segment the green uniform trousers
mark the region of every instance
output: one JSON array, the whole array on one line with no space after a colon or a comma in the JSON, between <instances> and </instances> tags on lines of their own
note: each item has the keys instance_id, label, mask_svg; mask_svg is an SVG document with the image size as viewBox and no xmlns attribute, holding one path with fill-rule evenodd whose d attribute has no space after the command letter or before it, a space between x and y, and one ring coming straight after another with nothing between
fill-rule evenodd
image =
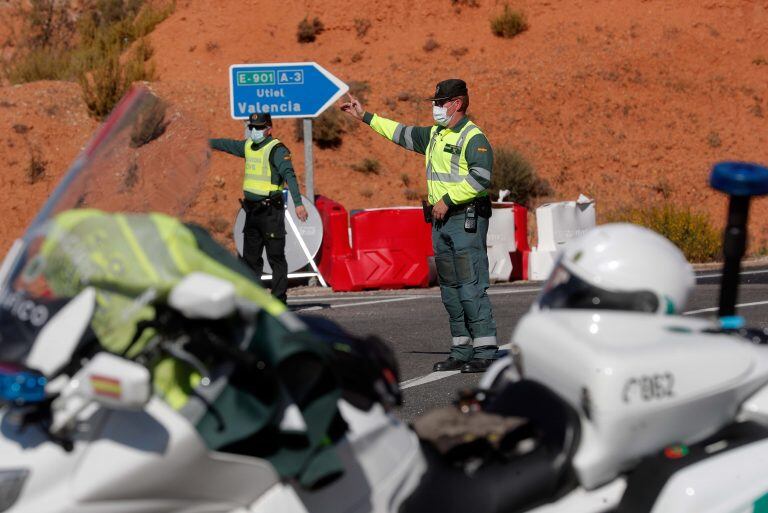
<instances>
[{"instance_id":1,"label":"green uniform trousers","mask_svg":"<svg viewBox=\"0 0 768 513\"><path fill-rule=\"evenodd\" d=\"M465 216L459 213L443 221L433 221L432 234L433 247L443 303L449 315L450 329L453 340L451 357L464 361L474 358L493 358L497 349L496 326L489 298L486 291L489 286L489 269L486 240L489 220L478 216L476 233L465 232L464 224Z\"/></svg>"}]
</instances>

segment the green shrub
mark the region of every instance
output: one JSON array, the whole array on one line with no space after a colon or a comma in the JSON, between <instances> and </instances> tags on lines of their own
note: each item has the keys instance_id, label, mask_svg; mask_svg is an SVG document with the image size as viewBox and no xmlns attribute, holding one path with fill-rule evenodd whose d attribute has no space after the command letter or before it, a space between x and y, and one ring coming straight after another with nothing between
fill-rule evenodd
<instances>
[{"instance_id":1,"label":"green shrub","mask_svg":"<svg viewBox=\"0 0 768 513\"><path fill-rule=\"evenodd\" d=\"M43 161L41 157L37 152L33 150L30 155L30 159L26 171L26 176L28 183L33 184L43 179L45 175L47 162Z\"/></svg>"},{"instance_id":2,"label":"green shrub","mask_svg":"<svg viewBox=\"0 0 768 513\"><path fill-rule=\"evenodd\" d=\"M379 174L380 166L379 161L375 159L365 158L360 163L356 164L352 164L350 167L354 170L361 173L366 174Z\"/></svg>"},{"instance_id":3,"label":"green shrub","mask_svg":"<svg viewBox=\"0 0 768 513\"><path fill-rule=\"evenodd\" d=\"M366 18L357 18L354 20L354 24L358 39L359 38L363 38L367 33L371 26L371 21Z\"/></svg>"},{"instance_id":4,"label":"green shrub","mask_svg":"<svg viewBox=\"0 0 768 513\"><path fill-rule=\"evenodd\" d=\"M310 43L315 41L317 36L324 31L324 24L316 17L310 22L306 16L298 25L297 36L298 43Z\"/></svg>"},{"instance_id":5,"label":"green shrub","mask_svg":"<svg viewBox=\"0 0 768 513\"><path fill-rule=\"evenodd\" d=\"M319 116L312 120L312 138L315 144L324 149L338 147L342 142L342 135L347 131L348 123L346 116L338 109L328 109ZM297 119L295 123L295 137L297 141L303 141L303 119Z\"/></svg>"},{"instance_id":6,"label":"green shrub","mask_svg":"<svg viewBox=\"0 0 768 513\"><path fill-rule=\"evenodd\" d=\"M440 47L440 45L436 40L432 38L428 38L424 45L423 46L423 50L426 52L431 52L435 50Z\"/></svg>"},{"instance_id":7,"label":"green shrub","mask_svg":"<svg viewBox=\"0 0 768 513\"><path fill-rule=\"evenodd\" d=\"M495 193L503 189L510 190L509 200L529 207L533 198L551 195L554 191L548 182L538 176L532 164L520 153L514 149L500 148L494 152L494 164L490 189Z\"/></svg>"},{"instance_id":8,"label":"green shrub","mask_svg":"<svg viewBox=\"0 0 768 513\"><path fill-rule=\"evenodd\" d=\"M12 84L18 84L44 80L65 80L70 78L72 73L72 62L70 53L61 49L45 47L31 49L14 59L4 70L6 76Z\"/></svg>"},{"instance_id":9,"label":"green shrub","mask_svg":"<svg viewBox=\"0 0 768 513\"><path fill-rule=\"evenodd\" d=\"M358 81L355 80L348 82L349 89L349 93L358 99L363 104L367 102L369 91L370 93L370 84L366 81Z\"/></svg>"},{"instance_id":10,"label":"green shrub","mask_svg":"<svg viewBox=\"0 0 768 513\"><path fill-rule=\"evenodd\" d=\"M417 191L413 189L407 188L404 191L404 195L405 199L411 201L415 201L421 199L422 199L422 195Z\"/></svg>"},{"instance_id":11,"label":"green shrub","mask_svg":"<svg viewBox=\"0 0 768 513\"><path fill-rule=\"evenodd\" d=\"M153 31L159 23L160 23L173 13L175 9L175 0L162 7L155 8L150 5L146 5L138 13L133 23L133 38L138 39L144 37Z\"/></svg>"},{"instance_id":12,"label":"green shrub","mask_svg":"<svg viewBox=\"0 0 768 513\"><path fill-rule=\"evenodd\" d=\"M71 16L69 2L62 2L58 0L31 0L27 3L18 2L15 15L26 22L23 32L23 45L29 48L38 48L60 46L67 46L75 27Z\"/></svg>"},{"instance_id":13,"label":"green shrub","mask_svg":"<svg viewBox=\"0 0 768 513\"><path fill-rule=\"evenodd\" d=\"M123 182L123 186L125 190L132 190L139 181L139 168L137 162L133 160L128 166L124 173Z\"/></svg>"},{"instance_id":14,"label":"green shrub","mask_svg":"<svg viewBox=\"0 0 768 513\"><path fill-rule=\"evenodd\" d=\"M92 115L99 119L105 117L134 81L154 79L154 69L148 62L154 52L145 37L175 9L175 1L159 3L142 0L93 0L83 3L75 24L71 3L58 0L30 0L26 7L19 10L20 19L24 20L17 51L11 66L6 66L4 72L11 82L17 83L48 79L59 80L77 80L81 85L84 98ZM121 55L136 40L139 41L128 57Z\"/></svg>"},{"instance_id":15,"label":"green shrub","mask_svg":"<svg viewBox=\"0 0 768 513\"><path fill-rule=\"evenodd\" d=\"M680 207L670 204L649 207L630 207L622 208L610 213L606 217L607 222L627 222L647 227L667 238L680 248L690 262L702 262L711 261L719 256L721 252L721 236L711 223L707 215L690 209L686 207Z\"/></svg>"},{"instance_id":16,"label":"green shrub","mask_svg":"<svg viewBox=\"0 0 768 513\"><path fill-rule=\"evenodd\" d=\"M519 11L511 9L508 4L505 4L503 12L497 16L491 19L491 29L494 35L506 38L511 38L528 29L528 25L525 14Z\"/></svg>"},{"instance_id":17,"label":"green shrub","mask_svg":"<svg viewBox=\"0 0 768 513\"><path fill-rule=\"evenodd\" d=\"M143 61L142 56L135 53L125 62L121 64L119 52L114 51L112 55L103 56L93 68L82 73L79 78L84 100L91 115L98 119L103 119L108 115L134 82L154 80L154 68Z\"/></svg>"}]
</instances>

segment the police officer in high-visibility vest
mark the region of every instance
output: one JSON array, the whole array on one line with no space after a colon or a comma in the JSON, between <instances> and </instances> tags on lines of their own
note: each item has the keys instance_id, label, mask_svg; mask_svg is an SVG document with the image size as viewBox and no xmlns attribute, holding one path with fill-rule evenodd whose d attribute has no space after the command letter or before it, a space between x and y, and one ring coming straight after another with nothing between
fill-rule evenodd
<instances>
[{"instance_id":1,"label":"police officer in high-visibility vest","mask_svg":"<svg viewBox=\"0 0 768 513\"><path fill-rule=\"evenodd\" d=\"M244 231L243 259L260 279L263 268L262 253L265 247L272 274L271 293L285 304L287 297L287 264L285 256L285 223L282 184L286 182L294 203L296 215L304 223L308 215L302 201L289 150L277 139L272 137L272 119L269 113L253 113L249 117L246 127L246 140L210 139L210 145L213 149L225 152L245 159L245 169L243 185L244 198L241 202L246 214Z\"/></svg>"},{"instance_id":2,"label":"police officer in high-visibility vest","mask_svg":"<svg viewBox=\"0 0 768 513\"><path fill-rule=\"evenodd\" d=\"M470 100L466 83L458 78L439 82L432 98L434 125L426 127L408 126L365 111L358 100L348 94L349 100L341 105L342 110L369 125L373 130L402 147L425 155L428 201L425 205L425 215L432 223L432 240L442 299L449 316L452 344L449 358L434 364L434 371L460 370L464 372L483 372L492 363L497 351L496 327L489 298L485 290L490 286L486 239L491 208L487 190L490 184L493 161L492 149L485 135L466 115Z\"/></svg>"}]
</instances>

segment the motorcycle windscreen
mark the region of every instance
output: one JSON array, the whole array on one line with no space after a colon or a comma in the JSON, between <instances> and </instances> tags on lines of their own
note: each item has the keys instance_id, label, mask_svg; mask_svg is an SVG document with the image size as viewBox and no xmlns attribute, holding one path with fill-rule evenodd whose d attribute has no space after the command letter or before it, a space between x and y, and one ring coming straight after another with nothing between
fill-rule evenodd
<instances>
[{"instance_id":1,"label":"motorcycle windscreen","mask_svg":"<svg viewBox=\"0 0 768 513\"><path fill-rule=\"evenodd\" d=\"M646 312L650 313L658 311L659 306L657 295L650 291L613 291L598 287L585 281L567 269L562 263L558 262L543 289L538 301L540 309L586 309Z\"/></svg>"},{"instance_id":2,"label":"motorcycle windscreen","mask_svg":"<svg viewBox=\"0 0 768 513\"><path fill-rule=\"evenodd\" d=\"M21 239L21 247L7 257L0 295L0 361L22 363L43 326L74 296L98 277L105 283L104 276L128 282L131 277L125 274L129 264L144 265L139 261L126 262L125 251L111 250L111 244L120 235L121 225L150 212L183 218L204 184L208 169L209 150L205 131L191 117L161 99L146 87L138 86L131 90L115 108L65 174L51 195L29 225ZM145 282L133 280L132 288L127 295L123 293L121 308L128 312L138 309L153 293ZM97 214L119 213L126 213L125 218L111 219L112 225L103 223L95 230ZM115 316L109 329L119 330L136 321L135 316L125 315L123 320ZM123 244L136 246L136 237L124 237ZM108 295L102 295L100 301L107 301Z\"/></svg>"}]
</instances>

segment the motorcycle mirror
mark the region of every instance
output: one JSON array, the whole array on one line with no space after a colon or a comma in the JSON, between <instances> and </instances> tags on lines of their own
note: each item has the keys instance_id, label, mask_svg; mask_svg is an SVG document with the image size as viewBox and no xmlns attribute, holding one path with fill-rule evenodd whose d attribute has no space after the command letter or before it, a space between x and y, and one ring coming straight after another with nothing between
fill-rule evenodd
<instances>
[{"instance_id":1,"label":"motorcycle mirror","mask_svg":"<svg viewBox=\"0 0 768 513\"><path fill-rule=\"evenodd\" d=\"M74 381L79 381L82 395L110 408L135 410L143 408L149 400L151 393L150 373L147 368L139 364L108 353L99 353L76 375L81 377Z\"/></svg>"},{"instance_id":2,"label":"motorcycle mirror","mask_svg":"<svg viewBox=\"0 0 768 513\"><path fill-rule=\"evenodd\" d=\"M122 410L140 410L146 405L152 394L150 371L142 365L109 353L102 352L96 355L75 374L58 397L53 403L53 421L50 428L52 433L58 433L69 427L78 414L90 404L97 403L108 408Z\"/></svg>"},{"instance_id":3,"label":"motorcycle mirror","mask_svg":"<svg viewBox=\"0 0 768 513\"><path fill-rule=\"evenodd\" d=\"M199 272L195 272L187 275L171 290L168 300L169 305L191 319L220 319L233 314L236 308L236 300L235 287L231 282L214 276Z\"/></svg>"},{"instance_id":4,"label":"motorcycle mirror","mask_svg":"<svg viewBox=\"0 0 768 513\"><path fill-rule=\"evenodd\" d=\"M741 260L745 252L747 240L747 224L750 200L752 196L768 195L768 168L754 163L738 162L721 162L715 164L710 175L710 185L715 189L729 194L728 222L724 232L723 247L724 258L723 273L720 292L719 315L724 328L740 328L744 321L735 317L735 307L738 289Z\"/></svg>"}]
</instances>

